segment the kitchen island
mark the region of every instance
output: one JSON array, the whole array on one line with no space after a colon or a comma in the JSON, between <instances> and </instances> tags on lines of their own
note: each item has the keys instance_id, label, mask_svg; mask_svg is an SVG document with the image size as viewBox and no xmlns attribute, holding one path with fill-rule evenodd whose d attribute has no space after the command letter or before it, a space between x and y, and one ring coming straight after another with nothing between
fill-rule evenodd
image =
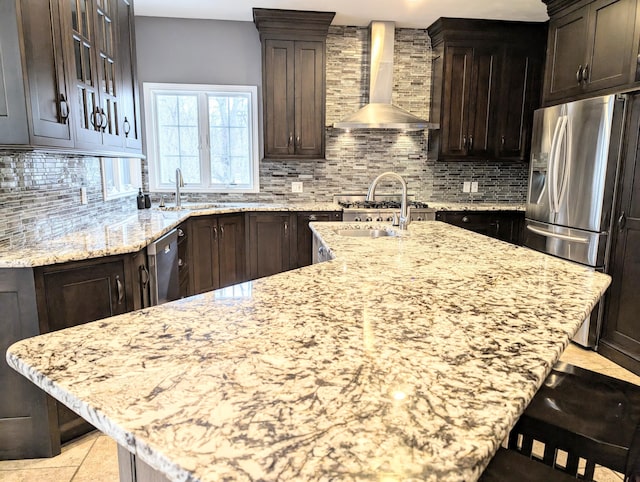
<instances>
[{"instance_id":1,"label":"kitchen island","mask_svg":"<svg viewBox=\"0 0 640 482\"><path fill-rule=\"evenodd\" d=\"M438 222L411 223L407 234L373 239L338 235L347 223L318 223L311 226L336 259L332 261L22 341L11 346L6 357L10 365L114 439L124 450L168 480L357 480L368 479L450 481L476 480L581 324L609 285L609 277L579 266Z\"/></svg>"}]
</instances>

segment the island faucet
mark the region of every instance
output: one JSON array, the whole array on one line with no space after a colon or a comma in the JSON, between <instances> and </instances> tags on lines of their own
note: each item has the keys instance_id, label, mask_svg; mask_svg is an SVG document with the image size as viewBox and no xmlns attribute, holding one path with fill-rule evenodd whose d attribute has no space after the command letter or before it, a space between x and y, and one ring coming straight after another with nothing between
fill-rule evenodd
<instances>
[{"instance_id":1,"label":"island faucet","mask_svg":"<svg viewBox=\"0 0 640 482\"><path fill-rule=\"evenodd\" d=\"M180 168L176 168L176 187L175 192L176 202L176 206L177 208L181 208L181 195L180 188L184 186L184 182L181 170Z\"/></svg>"},{"instance_id":2,"label":"island faucet","mask_svg":"<svg viewBox=\"0 0 640 482\"><path fill-rule=\"evenodd\" d=\"M371 201L375 200L375 190L380 180L385 177L391 177L397 180L401 183L402 188L401 211L399 221L399 226L401 230L405 230L410 223L408 202L407 201L407 185L404 179L398 173L388 171L390 172L385 172L376 177L372 182L368 190L366 201Z\"/></svg>"}]
</instances>

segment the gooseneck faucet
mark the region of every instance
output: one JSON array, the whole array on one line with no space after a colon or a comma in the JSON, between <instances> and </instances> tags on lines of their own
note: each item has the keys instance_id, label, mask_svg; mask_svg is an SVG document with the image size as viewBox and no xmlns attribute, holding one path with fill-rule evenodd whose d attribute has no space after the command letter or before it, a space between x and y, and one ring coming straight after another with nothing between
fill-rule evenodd
<instances>
[{"instance_id":1,"label":"gooseneck faucet","mask_svg":"<svg viewBox=\"0 0 640 482\"><path fill-rule=\"evenodd\" d=\"M410 222L409 213L409 209L407 199L407 185L404 179L398 174L394 172L384 172L375 178L372 182L368 190L366 201L375 201L375 190L380 180L385 177L391 177L397 180L401 183L402 189L401 210L399 222L399 226L401 230L406 230Z\"/></svg>"},{"instance_id":2,"label":"gooseneck faucet","mask_svg":"<svg viewBox=\"0 0 640 482\"><path fill-rule=\"evenodd\" d=\"M180 168L176 168L176 188L175 192L176 202L176 206L177 208L181 208L181 195L180 188L184 186L184 182L181 170Z\"/></svg>"}]
</instances>

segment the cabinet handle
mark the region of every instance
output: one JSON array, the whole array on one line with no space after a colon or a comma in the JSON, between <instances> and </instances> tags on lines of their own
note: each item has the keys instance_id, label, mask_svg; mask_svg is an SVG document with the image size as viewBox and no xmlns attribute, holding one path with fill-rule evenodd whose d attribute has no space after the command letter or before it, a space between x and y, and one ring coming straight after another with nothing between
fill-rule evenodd
<instances>
[{"instance_id":1,"label":"cabinet handle","mask_svg":"<svg viewBox=\"0 0 640 482\"><path fill-rule=\"evenodd\" d=\"M468 223L470 221L469 217L465 216L460 220L464 223Z\"/></svg>"},{"instance_id":2,"label":"cabinet handle","mask_svg":"<svg viewBox=\"0 0 640 482\"><path fill-rule=\"evenodd\" d=\"M285 237L288 236L288 222L285 222L284 225L284 233Z\"/></svg>"},{"instance_id":3,"label":"cabinet handle","mask_svg":"<svg viewBox=\"0 0 640 482\"><path fill-rule=\"evenodd\" d=\"M466 136L463 136L463 149L466 149L467 145L467 140Z\"/></svg>"},{"instance_id":4,"label":"cabinet handle","mask_svg":"<svg viewBox=\"0 0 640 482\"><path fill-rule=\"evenodd\" d=\"M292 145L293 141L293 135L291 132L289 135L287 147L290 147Z\"/></svg>"},{"instance_id":5,"label":"cabinet handle","mask_svg":"<svg viewBox=\"0 0 640 482\"><path fill-rule=\"evenodd\" d=\"M589 80L590 68L589 64L586 64L583 69L582 76L582 81L586 83L588 83Z\"/></svg>"},{"instance_id":6,"label":"cabinet handle","mask_svg":"<svg viewBox=\"0 0 640 482\"><path fill-rule=\"evenodd\" d=\"M503 136L505 135L501 136L501 146L504 147L505 143L505 136Z\"/></svg>"},{"instance_id":7,"label":"cabinet handle","mask_svg":"<svg viewBox=\"0 0 640 482\"><path fill-rule=\"evenodd\" d=\"M122 303L124 299L124 292L122 283L119 276L115 277L116 284L116 288L118 300L118 304Z\"/></svg>"},{"instance_id":8,"label":"cabinet handle","mask_svg":"<svg viewBox=\"0 0 640 482\"><path fill-rule=\"evenodd\" d=\"M67 123L69 116L69 104L64 94L60 94L59 98L60 114L60 120L65 124Z\"/></svg>"},{"instance_id":9,"label":"cabinet handle","mask_svg":"<svg viewBox=\"0 0 640 482\"><path fill-rule=\"evenodd\" d=\"M469 139L469 151L472 151L473 149L473 136L470 136Z\"/></svg>"},{"instance_id":10,"label":"cabinet handle","mask_svg":"<svg viewBox=\"0 0 640 482\"><path fill-rule=\"evenodd\" d=\"M184 237L185 235L185 233L183 229L178 227L177 232L178 237Z\"/></svg>"},{"instance_id":11,"label":"cabinet handle","mask_svg":"<svg viewBox=\"0 0 640 482\"><path fill-rule=\"evenodd\" d=\"M139 268L140 282L142 289L146 289L147 286L149 282L150 277L149 272L146 266L142 264Z\"/></svg>"},{"instance_id":12,"label":"cabinet handle","mask_svg":"<svg viewBox=\"0 0 640 482\"><path fill-rule=\"evenodd\" d=\"M105 132L108 125L108 116L107 116L102 108L100 108L100 112L101 120L100 128L101 128L103 132Z\"/></svg>"},{"instance_id":13,"label":"cabinet handle","mask_svg":"<svg viewBox=\"0 0 640 482\"><path fill-rule=\"evenodd\" d=\"M626 224L626 216L625 212L622 212L618 220L618 228L621 232L623 230Z\"/></svg>"},{"instance_id":14,"label":"cabinet handle","mask_svg":"<svg viewBox=\"0 0 640 482\"><path fill-rule=\"evenodd\" d=\"M311 221L315 221L317 220L317 216L313 214L310 214L308 220Z\"/></svg>"},{"instance_id":15,"label":"cabinet handle","mask_svg":"<svg viewBox=\"0 0 640 482\"><path fill-rule=\"evenodd\" d=\"M576 73L576 81L579 83L581 83L583 79L583 68L582 64L580 64Z\"/></svg>"},{"instance_id":16,"label":"cabinet handle","mask_svg":"<svg viewBox=\"0 0 640 482\"><path fill-rule=\"evenodd\" d=\"M217 241L218 239L218 232L217 227L215 227L213 228L214 236L214 241Z\"/></svg>"},{"instance_id":17,"label":"cabinet handle","mask_svg":"<svg viewBox=\"0 0 640 482\"><path fill-rule=\"evenodd\" d=\"M296 136L296 147L298 148L302 147L301 146L300 136L298 136L300 135Z\"/></svg>"},{"instance_id":18,"label":"cabinet handle","mask_svg":"<svg viewBox=\"0 0 640 482\"><path fill-rule=\"evenodd\" d=\"M124 119L123 126L123 130L126 138L128 136L130 132L130 124L126 116Z\"/></svg>"},{"instance_id":19,"label":"cabinet handle","mask_svg":"<svg viewBox=\"0 0 640 482\"><path fill-rule=\"evenodd\" d=\"M220 237L223 238L224 236L224 227L222 226L220 226Z\"/></svg>"}]
</instances>

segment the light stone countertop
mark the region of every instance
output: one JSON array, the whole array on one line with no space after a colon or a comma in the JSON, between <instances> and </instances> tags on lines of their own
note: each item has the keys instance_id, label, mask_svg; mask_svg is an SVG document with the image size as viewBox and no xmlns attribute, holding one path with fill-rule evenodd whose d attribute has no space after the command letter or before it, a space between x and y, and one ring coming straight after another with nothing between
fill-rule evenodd
<instances>
[{"instance_id":1,"label":"light stone countertop","mask_svg":"<svg viewBox=\"0 0 640 482\"><path fill-rule=\"evenodd\" d=\"M117 215L107 223L79 230L51 239L45 239L37 243L18 247L0 247L0 268L15 268L45 266L60 263L136 252L143 248L192 216L243 212L288 211L342 211L341 206L331 203L291 203L287 204L265 203L183 203L183 210L161 210L157 208L133 211L129 214Z\"/></svg>"},{"instance_id":2,"label":"light stone countertop","mask_svg":"<svg viewBox=\"0 0 640 482\"><path fill-rule=\"evenodd\" d=\"M17 342L8 349L8 363L137 456L175 481L418 480L448 482L475 481L609 283L609 276L545 255L435 221L410 224L407 236L373 239L344 237L335 233L350 223L312 223L312 227L335 256L333 260L248 283Z\"/></svg>"},{"instance_id":3,"label":"light stone countertop","mask_svg":"<svg viewBox=\"0 0 640 482\"><path fill-rule=\"evenodd\" d=\"M520 211L524 212L526 209L526 204L498 203L483 203L471 202L465 203L443 202L428 202L429 208L433 208L437 211Z\"/></svg>"}]
</instances>

